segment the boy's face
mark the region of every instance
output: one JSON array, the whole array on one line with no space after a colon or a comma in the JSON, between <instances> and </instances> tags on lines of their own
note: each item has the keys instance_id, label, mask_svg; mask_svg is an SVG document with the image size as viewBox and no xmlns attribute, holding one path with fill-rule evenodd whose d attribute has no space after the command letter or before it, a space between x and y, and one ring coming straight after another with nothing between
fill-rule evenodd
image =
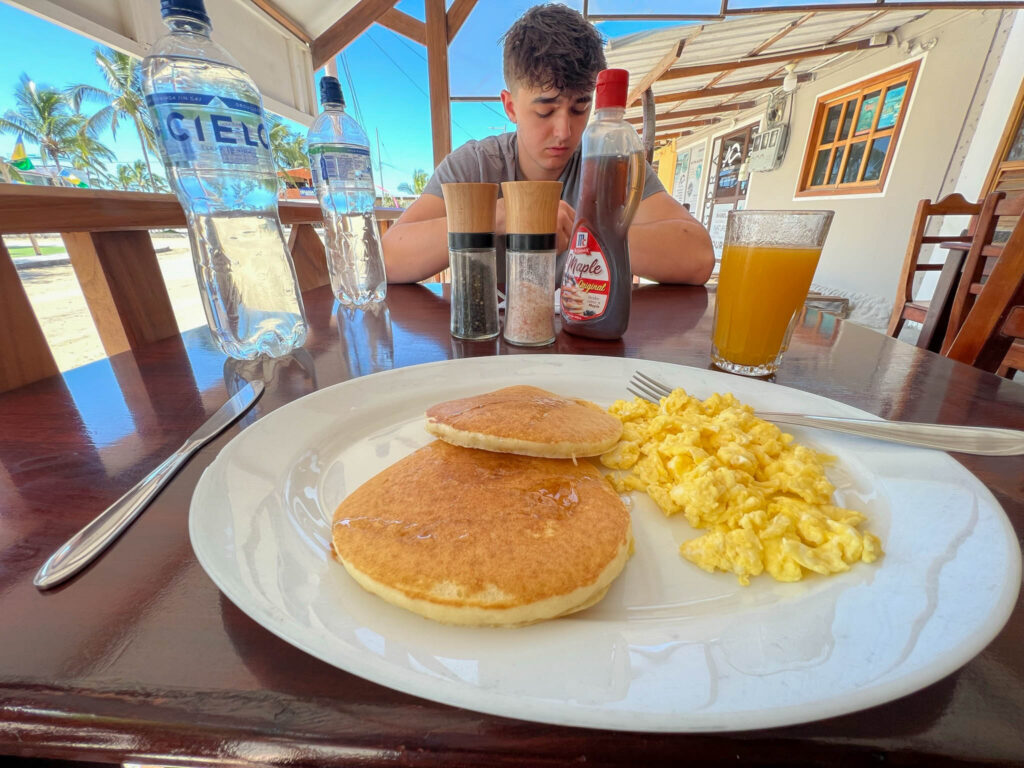
<instances>
[{"instance_id":1,"label":"boy's face","mask_svg":"<svg viewBox=\"0 0 1024 768\"><path fill-rule=\"evenodd\" d=\"M515 84L512 91L504 90L501 94L502 102L508 116L517 126L520 168L529 180L556 180L580 142L588 120L593 93L570 93Z\"/></svg>"}]
</instances>

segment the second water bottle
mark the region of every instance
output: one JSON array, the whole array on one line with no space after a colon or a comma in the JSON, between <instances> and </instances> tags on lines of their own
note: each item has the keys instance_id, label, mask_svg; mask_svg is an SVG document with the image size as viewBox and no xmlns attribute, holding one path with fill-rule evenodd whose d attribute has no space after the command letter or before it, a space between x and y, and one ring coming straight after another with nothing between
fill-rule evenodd
<instances>
[{"instance_id":1,"label":"second water bottle","mask_svg":"<svg viewBox=\"0 0 1024 768\"><path fill-rule=\"evenodd\" d=\"M324 76L320 84L321 102L324 110L309 130L307 138L312 178L323 214L327 245L327 258L333 292L343 305L361 306L385 299L387 284L380 240L374 209L375 194L367 136L358 123L345 112L341 87L336 77Z\"/></svg>"}]
</instances>

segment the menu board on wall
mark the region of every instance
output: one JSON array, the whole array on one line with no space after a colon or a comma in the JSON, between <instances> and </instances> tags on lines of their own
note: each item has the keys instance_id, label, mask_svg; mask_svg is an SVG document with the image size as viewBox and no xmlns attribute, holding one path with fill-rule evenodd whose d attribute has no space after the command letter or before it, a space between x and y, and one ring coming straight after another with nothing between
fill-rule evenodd
<instances>
[{"instance_id":1,"label":"menu board on wall","mask_svg":"<svg viewBox=\"0 0 1024 768\"><path fill-rule=\"evenodd\" d=\"M735 203L718 203L713 206L710 220L709 233L711 238L716 259L721 259L725 235L728 212L734 209Z\"/></svg>"},{"instance_id":2,"label":"menu board on wall","mask_svg":"<svg viewBox=\"0 0 1024 768\"><path fill-rule=\"evenodd\" d=\"M699 185L702 175L705 150L704 144L700 144L678 152L672 195L679 202L687 206L693 215L700 217Z\"/></svg>"},{"instance_id":3,"label":"menu board on wall","mask_svg":"<svg viewBox=\"0 0 1024 768\"><path fill-rule=\"evenodd\" d=\"M690 150L678 151L672 192L672 196L680 202L684 202L686 179L690 161Z\"/></svg>"},{"instance_id":4,"label":"menu board on wall","mask_svg":"<svg viewBox=\"0 0 1024 768\"><path fill-rule=\"evenodd\" d=\"M699 193L700 181L702 176L705 147L703 143L692 150L686 182L685 194L681 202L688 205L692 214L699 217L701 210Z\"/></svg>"}]
</instances>

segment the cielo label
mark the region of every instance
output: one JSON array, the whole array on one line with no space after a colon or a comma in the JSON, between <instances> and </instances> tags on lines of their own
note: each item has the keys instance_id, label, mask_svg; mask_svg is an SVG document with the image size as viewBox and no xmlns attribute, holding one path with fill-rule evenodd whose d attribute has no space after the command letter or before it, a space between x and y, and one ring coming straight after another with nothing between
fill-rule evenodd
<instances>
[{"instance_id":1,"label":"cielo label","mask_svg":"<svg viewBox=\"0 0 1024 768\"><path fill-rule=\"evenodd\" d=\"M233 165L273 171L274 167L268 134L259 103L225 96L182 92L157 92L146 96L146 101L160 131L168 162L192 167Z\"/></svg>"}]
</instances>

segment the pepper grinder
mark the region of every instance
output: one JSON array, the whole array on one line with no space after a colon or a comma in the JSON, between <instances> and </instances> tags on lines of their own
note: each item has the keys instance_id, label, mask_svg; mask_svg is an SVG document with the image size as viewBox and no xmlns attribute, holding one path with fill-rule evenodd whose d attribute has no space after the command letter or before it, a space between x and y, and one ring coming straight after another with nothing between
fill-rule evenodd
<instances>
[{"instance_id":1,"label":"pepper grinder","mask_svg":"<svg viewBox=\"0 0 1024 768\"><path fill-rule=\"evenodd\" d=\"M504 338L508 343L521 346L544 346L555 340L554 309L557 216L563 183L556 181L520 181L502 183L506 217L506 305Z\"/></svg>"},{"instance_id":2,"label":"pepper grinder","mask_svg":"<svg viewBox=\"0 0 1024 768\"><path fill-rule=\"evenodd\" d=\"M494 237L495 213L498 185L493 183L449 183L441 185L446 206L451 280L451 311L450 332L453 337L471 340L495 338L499 332L495 241Z\"/></svg>"}]
</instances>

